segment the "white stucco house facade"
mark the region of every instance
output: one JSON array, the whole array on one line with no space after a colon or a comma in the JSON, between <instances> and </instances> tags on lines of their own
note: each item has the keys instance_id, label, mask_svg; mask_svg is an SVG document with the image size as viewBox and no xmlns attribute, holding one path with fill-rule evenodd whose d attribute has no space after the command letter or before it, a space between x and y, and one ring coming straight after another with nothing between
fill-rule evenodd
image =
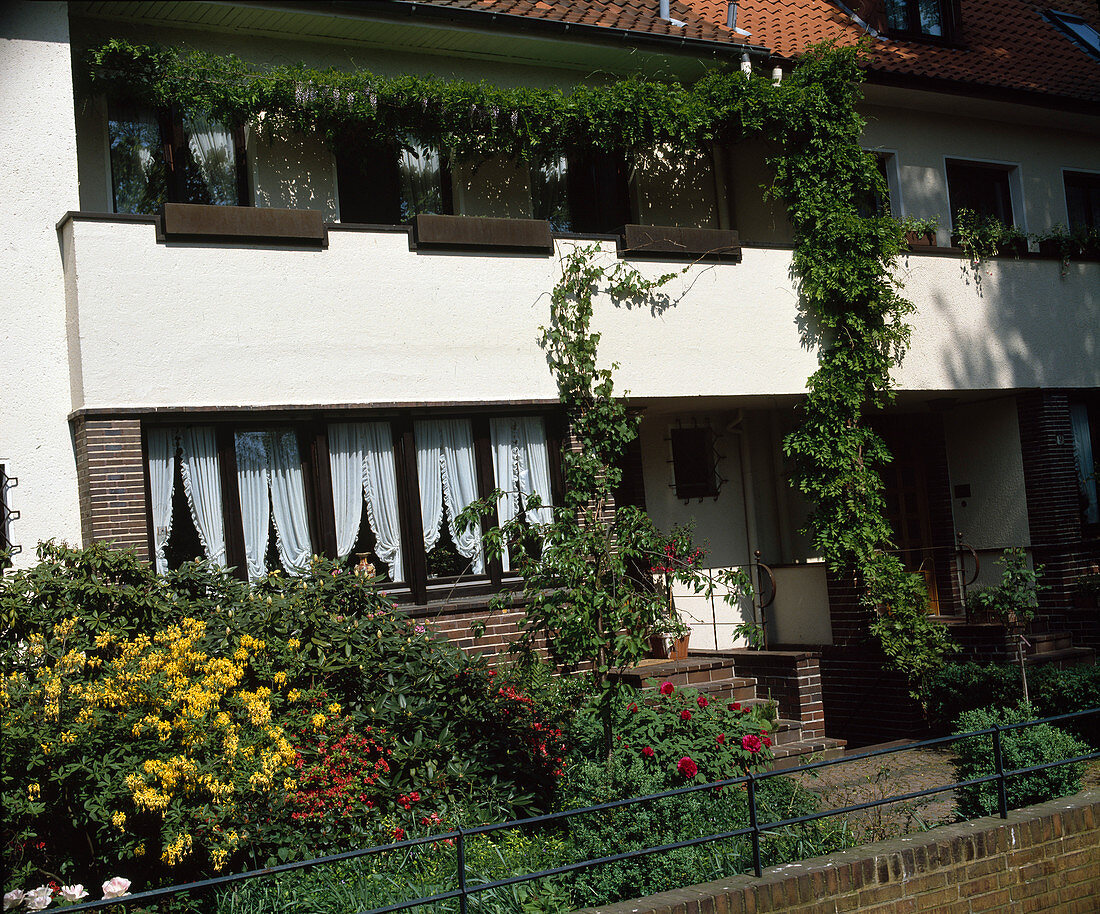
<instances>
[{"instance_id":1,"label":"white stucco house facade","mask_svg":"<svg viewBox=\"0 0 1100 914\"><path fill-rule=\"evenodd\" d=\"M788 226L780 203L765 198L764 148L751 141L685 163L654 156L615 167L554 162L539 172L502 160L450 167L435 149L392 152L378 178L379 150L331 149L317 139L256 122L240 130L137 108L87 90L85 52L112 37L234 54L256 66L292 63L561 87L637 72L690 81L712 66L748 65L779 78L812 40L870 41L872 57L864 90L865 147L879 155L895 215L939 219L935 246L915 247L899 264L906 294L916 304L911 348L896 378L898 401L878 422L896 458L886 477L899 551L925 578L944 623L966 629L958 539L980 558L986 581L1002 548L1020 545L1048 568L1051 629L1072 631L1076 645L1100 645L1100 618L1070 607L1075 581L1100 559L1095 465L1100 456L1100 261L1025 254L972 263L950 243L959 206L985 208L1027 232L1100 225L1100 16L1086 0L1006 3L994 22L982 3L869 0L863 3L685 0L630 13L614 2L519 4L497 0L328 4L53 0L5 3L0 11L0 301L0 457L5 539L17 567L31 563L39 540L114 541L165 567L199 551L254 576L314 554L371 555L399 599L461 631L510 574L448 528L454 509L509 478L552 500L561 478L556 455L566 437L538 336L564 249L583 239L609 260L629 255L621 225L705 230L740 256L699 262L667 288L672 305L660 312L600 305L603 358L622 364L616 382L644 417L622 497L642 503L661 526L692 521L714 567L769 565L775 599L733 610L684 594L677 605L693 624L693 647L735 647L734 625L763 613L770 648L822 652L828 703L857 718L855 693L868 688L858 624L801 531L808 509L788 486L782 448L816 358L802 340ZM642 273L658 275L683 258L631 260Z\"/></svg>"}]
</instances>

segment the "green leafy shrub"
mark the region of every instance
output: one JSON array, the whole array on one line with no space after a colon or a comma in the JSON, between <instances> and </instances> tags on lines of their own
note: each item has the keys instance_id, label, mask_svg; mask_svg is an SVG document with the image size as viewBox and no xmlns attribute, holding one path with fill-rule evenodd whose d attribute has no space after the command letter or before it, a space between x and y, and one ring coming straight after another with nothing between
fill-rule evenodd
<instances>
[{"instance_id":1,"label":"green leafy shrub","mask_svg":"<svg viewBox=\"0 0 1100 914\"><path fill-rule=\"evenodd\" d=\"M946 731L962 713L983 707L1011 707L1018 701L1020 693L1019 668L1011 664L991 664L983 666L972 661L961 664L949 664L933 677L929 698L931 720L936 727ZM1035 719L1100 707L1100 663L1060 669L1053 666L1039 666L1029 671L1029 691ZM1058 726L1072 733L1100 750L1100 714L1060 722Z\"/></svg>"},{"instance_id":2,"label":"green leafy shrub","mask_svg":"<svg viewBox=\"0 0 1100 914\"><path fill-rule=\"evenodd\" d=\"M1038 566L1033 569L1028 567L1026 552L1020 547L1006 548L998 562L1002 569L1002 580L998 586L975 589L967 597L968 609L984 612L1006 625L1025 625L1033 619L1038 608L1038 595L1044 588L1041 582L1044 567Z\"/></svg>"},{"instance_id":3,"label":"green leafy shrub","mask_svg":"<svg viewBox=\"0 0 1100 914\"><path fill-rule=\"evenodd\" d=\"M1003 732L1002 737L1002 758L1006 770L1019 769L1087 754L1090 750L1086 745L1062 730L1045 724ZM1075 793L1080 789L1083 767L1079 762L1027 774L1008 777L1006 784L1008 807L1012 809ZM955 775L958 780L967 780L995 773L992 735L962 738L954 744L956 754ZM1034 710L1031 706L1021 705L1013 709L987 708L964 712L956 723L956 733L975 731L1034 719ZM957 811L962 819L996 814L999 808L997 781L957 788Z\"/></svg>"}]
</instances>

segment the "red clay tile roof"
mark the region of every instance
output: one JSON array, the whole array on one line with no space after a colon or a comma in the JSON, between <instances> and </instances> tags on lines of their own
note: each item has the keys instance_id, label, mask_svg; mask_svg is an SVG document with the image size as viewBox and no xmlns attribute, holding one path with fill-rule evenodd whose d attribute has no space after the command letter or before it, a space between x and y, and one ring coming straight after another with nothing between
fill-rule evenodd
<instances>
[{"instance_id":1,"label":"red clay tile roof","mask_svg":"<svg viewBox=\"0 0 1100 914\"><path fill-rule=\"evenodd\" d=\"M1080 16L1100 31L1100 6L1093 0L961 0L962 38L957 47L892 38L874 40L871 70L887 77L940 80L991 90L1032 93L1081 101L1100 102L1100 62L1042 16L1049 7ZM671 17L685 23L684 28L659 19L659 0L428 0L434 5L630 30L642 33L767 47L779 58L794 58L815 43L830 39L849 46L868 36L863 27L831 0L739 0L737 26L751 33L743 37L726 28L728 0L671 0ZM882 21L882 0L847 0L846 6L864 11L869 22Z\"/></svg>"}]
</instances>

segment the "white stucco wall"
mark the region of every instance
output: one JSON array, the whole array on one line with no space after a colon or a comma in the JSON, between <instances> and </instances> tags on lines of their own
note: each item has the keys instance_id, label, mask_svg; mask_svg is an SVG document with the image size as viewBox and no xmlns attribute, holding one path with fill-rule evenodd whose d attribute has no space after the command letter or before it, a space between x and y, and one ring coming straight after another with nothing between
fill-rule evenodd
<instances>
[{"instance_id":1,"label":"white stucco wall","mask_svg":"<svg viewBox=\"0 0 1100 914\"><path fill-rule=\"evenodd\" d=\"M1030 542L1024 485L1024 474L1016 402L1013 396L959 406L944 415L944 427L952 494L956 486L969 484L971 493L968 498L953 498L953 513L957 530L962 533L964 541L977 550L1000 549L1010 546L1029 546Z\"/></svg>"},{"instance_id":2,"label":"white stucco wall","mask_svg":"<svg viewBox=\"0 0 1100 914\"><path fill-rule=\"evenodd\" d=\"M0 6L0 200L0 236L4 250L0 262L0 295L4 316L0 328L0 454L20 484L10 492L12 507L22 513L11 529L13 542L24 548L16 564L30 564L38 540L53 537L79 543L80 529L74 456L66 417L71 406L66 345L66 302L60 248L54 224L66 210L78 207L76 146L66 4L59 2L8 2Z\"/></svg>"},{"instance_id":3,"label":"white stucco wall","mask_svg":"<svg viewBox=\"0 0 1100 914\"><path fill-rule=\"evenodd\" d=\"M558 258L410 252L404 233L333 231L326 250L287 250L227 245L157 244L152 225L75 221L64 229L73 235L66 269L74 271L83 390L74 406L101 407L554 399L555 391L536 339L558 271ZM957 257L909 257L908 293L917 301L912 349L897 377L902 388L921 391L1099 386L1100 266L1082 263L1063 280L1055 262L996 262L976 292ZM697 265L667 285L667 299L633 309L599 302L595 324L603 334L602 357L622 363L616 383L635 398L801 394L816 357L802 345L788 250L746 249L742 264ZM657 276L667 265L641 262L641 272Z\"/></svg>"},{"instance_id":4,"label":"white stucco wall","mask_svg":"<svg viewBox=\"0 0 1100 914\"><path fill-rule=\"evenodd\" d=\"M769 626L768 635L770 643L813 645L832 644L832 634L828 606L826 567L823 562L811 562L804 564L773 568L775 580L775 600L765 611Z\"/></svg>"}]
</instances>

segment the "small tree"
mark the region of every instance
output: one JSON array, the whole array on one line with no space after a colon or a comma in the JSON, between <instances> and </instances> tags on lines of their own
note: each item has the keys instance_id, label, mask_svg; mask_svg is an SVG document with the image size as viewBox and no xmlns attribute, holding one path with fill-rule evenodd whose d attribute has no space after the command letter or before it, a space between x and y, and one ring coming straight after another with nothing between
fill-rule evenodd
<instances>
[{"instance_id":1,"label":"small tree","mask_svg":"<svg viewBox=\"0 0 1100 914\"><path fill-rule=\"evenodd\" d=\"M613 300L636 300L653 294L676 273L648 281L621 262L609 269L596 263L599 246L575 247L562 259L562 277L552 292L550 323L541 329L541 339L573 436L581 447L563 451L564 496L549 525L532 525L525 513L542 505L536 495L529 498L516 518L486 533L488 555L500 557L507 542L512 568L523 576L525 611L520 649L532 649L544 636L555 660L569 669L586 668L592 675L608 748L611 740L611 718L619 672L645 658L652 636L684 631L669 601L668 588L677 581L710 598L717 592L731 604L750 591L748 576L738 569L711 574L700 571L702 551L692 545L690 529L680 528L663 535L644 512L631 506L614 509L614 492L621 479L620 461L627 445L635 439L639 421L614 394L613 372L618 366L603 369L596 364L600 334L591 330L594 297L603 289ZM473 523L477 515L488 513L502 493L498 491L467 508L459 523ZM514 598L508 593L500 597L501 604Z\"/></svg>"}]
</instances>

